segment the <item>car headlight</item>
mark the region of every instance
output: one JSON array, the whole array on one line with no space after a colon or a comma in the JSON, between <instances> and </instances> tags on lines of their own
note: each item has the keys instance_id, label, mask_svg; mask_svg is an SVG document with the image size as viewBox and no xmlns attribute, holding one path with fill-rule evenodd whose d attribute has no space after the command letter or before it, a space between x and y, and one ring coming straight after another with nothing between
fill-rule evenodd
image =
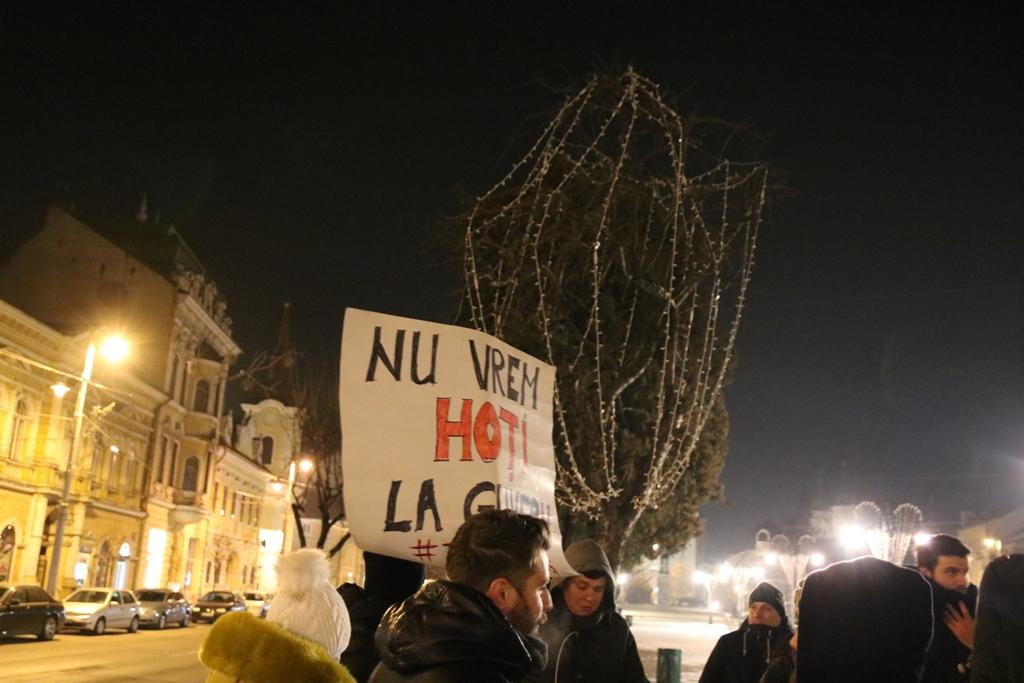
<instances>
[{"instance_id":1,"label":"car headlight","mask_svg":"<svg viewBox=\"0 0 1024 683\"><path fill-rule=\"evenodd\" d=\"M226 609L224 608L217 608L216 611L218 613L222 613L226 612Z\"/></svg>"}]
</instances>

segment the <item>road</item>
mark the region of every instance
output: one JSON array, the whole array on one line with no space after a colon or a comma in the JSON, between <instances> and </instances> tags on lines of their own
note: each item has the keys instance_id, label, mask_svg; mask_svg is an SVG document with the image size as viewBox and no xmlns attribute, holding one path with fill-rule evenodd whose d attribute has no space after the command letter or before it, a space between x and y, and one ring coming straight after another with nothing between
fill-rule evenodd
<instances>
[{"instance_id":1,"label":"road","mask_svg":"<svg viewBox=\"0 0 1024 683\"><path fill-rule=\"evenodd\" d=\"M52 642L40 642L28 637L0 640L0 678L6 683L36 682L43 680L67 683L119 683L127 680L160 683L202 683L207 672L197 659L198 648L210 627L204 624L194 624L186 629L171 627L163 631L143 630L133 635L114 630L100 637L62 632ZM719 637L736 626L727 624L719 617L709 626L705 612L670 611L630 607L623 611L633 619L632 629L643 658L646 672L652 681L656 678L657 649L662 648L681 649L683 654L683 683L695 683L710 651Z\"/></svg>"},{"instance_id":2,"label":"road","mask_svg":"<svg viewBox=\"0 0 1024 683\"><path fill-rule=\"evenodd\" d=\"M59 633L52 642L40 642L28 637L0 640L0 677L5 683L51 681L66 683L120 683L124 681L142 681L166 683L202 683L207 671L198 660L197 651L210 626L203 624L194 624L186 629L171 627L163 631L141 630L135 635L113 630L101 636L82 635L75 633Z\"/></svg>"}]
</instances>

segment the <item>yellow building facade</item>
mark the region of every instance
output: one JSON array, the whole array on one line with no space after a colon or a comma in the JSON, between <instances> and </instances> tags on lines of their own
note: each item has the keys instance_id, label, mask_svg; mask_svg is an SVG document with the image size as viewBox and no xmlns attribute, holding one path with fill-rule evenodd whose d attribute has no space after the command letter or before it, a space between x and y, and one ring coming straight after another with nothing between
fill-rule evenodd
<instances>
[{"instance_id":1,"label":"yellow building facade","mask_svg":"<svg viewBox=\"0 0 1024 683\"><path fill-rule=\"evenodd\" d=\"M19 246L0 271L0 579L46 585L60 503L63 472L68 462L75 396L88 343L112 328L124 333L133 345L128 361L115 367L98 361L88 389L82 436L70 458L71 487L57 592L61 596L82 583L133 588L169 586L195 596L213 587L236 589L260 587L264 530L283 532L284 516L259 512L282 507L285 486L254 456L233 450L230 420L224 416L224 396L229 368L242 351L233 340L225 303L200 263L172 227L148 223L143 213L135 223L96 230L60 208L50 207L40 229ZM49 386L62 379L72 390L59 399Z\"/></svg>"}]
</instances>

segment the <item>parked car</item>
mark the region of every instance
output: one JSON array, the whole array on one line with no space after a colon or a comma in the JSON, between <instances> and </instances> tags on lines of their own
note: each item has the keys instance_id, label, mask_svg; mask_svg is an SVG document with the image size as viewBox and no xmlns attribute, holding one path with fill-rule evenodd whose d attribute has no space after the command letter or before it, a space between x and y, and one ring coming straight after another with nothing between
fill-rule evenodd
<instances>
[{"instance_id":1,"label":"parked car","mask_svg":"<svg viewBox=\"0 0 1024 683\"><path fill-rule=\"evenodd\" d=\"M63 604L38 586L26 585L10 585L0 584L0 637L7 637L19 635L34 635L41 641L51 640L59 628L63 626L65 619L65 610Z\"/></svg>"},{"instance_id":2,"label":"parked car","mask_svg":"<svg viewBox=\"0 0 1024 683\"><path fill-rule=\"evenodd\" d=\"M96 635L101 635L109 628L124 628L129 633L136 633L140 625L142 608L132 592L108 587L86 587L74 591L64 602L66 615L65 628L90 632Z\"/></svg>"},{"instance_id":3,"label":"parked car","mask_svg":"<svg viewBox=\"0 0 1024 683\"><path fill-rule=\"evenodd\" d=\"M244 592L243 595L247 611L260 618L265 618L270 606L270 599L268 595L260 592Z\"/></svg>"},{"instance_id":4,"label":"parked car","mask_svg":"<svg viewBox=\"0 0 1024 683\"><path fill-rule=\"evenodd\" d=\"M202 621L213 622L220 616L228 612L241 611L246 611L246 604L242 594L228 591L210 591L202 596L192 607L192 619L198 622Z\"/></svg>"},{"instance_id":5,"label":"parked car","mask_svg":"<svg viewBox=\"0 0 1024 683\"><path fill-rule=\"evenodd\" d=\"M140 618L142 626L153 626L159 629L165 628L168 623L176 623L181 627L187 627L192 619L191 606L182 593L165 589L143 589L135 593L142 607Z\"/></svg>"}]
</instances>

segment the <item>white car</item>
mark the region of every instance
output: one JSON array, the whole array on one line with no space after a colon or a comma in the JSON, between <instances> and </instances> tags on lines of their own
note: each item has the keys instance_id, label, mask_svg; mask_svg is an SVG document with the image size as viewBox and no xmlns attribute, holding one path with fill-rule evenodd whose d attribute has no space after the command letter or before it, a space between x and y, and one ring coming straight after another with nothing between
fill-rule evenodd
<instances>
[{"instance_id":1,"label":"white car","mask_svg":"<svg viewBox=\"0 0 1024 683\"><path fill-rule=\"evenodd\" d=\"M64 600L66 617L64 628L91 632L96 635L101 635L109 628L117 628L126 629L128 633L138 632L142 610L141 606L131 591L120 590L108 587L87 587L76 590Z\"/></svg>"},{"instance_id":2,"label":"white car","mask_svg":"<svg viewBox=\"0 0 1024 683\"><path fill-rule=\"evenodd\" d=\"M261 618L265 618L270 606L270 596L260 592L247 592L242 593L244 598L247 611L252 614Z\"/></svg>"}]
</instances>

